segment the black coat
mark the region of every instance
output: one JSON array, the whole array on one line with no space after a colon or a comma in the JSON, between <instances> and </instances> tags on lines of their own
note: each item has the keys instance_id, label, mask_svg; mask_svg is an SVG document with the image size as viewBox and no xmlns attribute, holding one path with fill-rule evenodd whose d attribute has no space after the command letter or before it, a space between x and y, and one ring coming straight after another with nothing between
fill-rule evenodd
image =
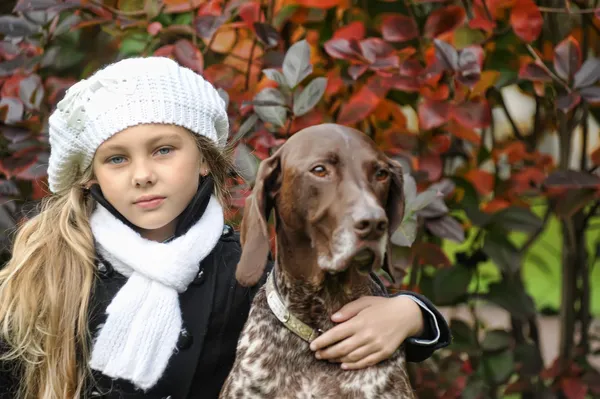
<instances>
[{"instance_id":1,"label":"black coat","mask_svg":"<svg viewBox=\"0 0 600 399\"><path fill-rule=\"evenodd\" d=\"M181 399L196 398L209 399L216 398L233 364L238 338L245 323L254 294L266 279L266 272L258 286L250 288L241 287L235 279L235 269L241 254L239 236L228 225L213 252L202 261L199 274L186 292L179 295L183 321L183 327L176 352L171 358L165 373L157 385L147 392L135 389L128 381L114 380L97 372L93 375L96 384L90 386L88 397L119 398L160 398ZM127 279L115 271L104 261L104 268L96 282L91 301L90 318L90 328L94 333L105 319L105 309L122 286L126 283ZM436 314L441 332L440 340L436 345L427 347L407 343L407 360L413 362L425 360L437 349L450 344L450 333L444 318L426 298L418 296ZM7 399L12 397L8 392L16 385L15 379L0 368L0 398ZM425 335L431 334L431 319L426 325ZM273 266L269 264L267 271Z\"/></svg>"}]
</instances>

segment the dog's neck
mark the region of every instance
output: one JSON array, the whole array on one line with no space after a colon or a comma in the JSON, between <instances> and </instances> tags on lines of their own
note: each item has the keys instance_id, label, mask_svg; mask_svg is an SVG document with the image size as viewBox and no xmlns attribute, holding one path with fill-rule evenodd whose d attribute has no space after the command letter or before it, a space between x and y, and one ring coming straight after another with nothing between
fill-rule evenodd
<instances>
[{"instance_id":1,"label":"dog's neck","mask_svg":"<svg viewBox=\"0 0 600 399\"><path fill-rule=\"evenodd\" d=\"M362 275L352 269L334 276L323 273L317 263L314 248L305 240L294 239L287 245L284 234L277 234L277 248L293 248L286 252L277 251L277 260L275 266L275 277L277 289L285 305L291 313L306 324L315 329L328 330L334 325L330 317L348 303L364 295L373 295L374 283L369 276ZM291 242L294 242L294 246L290 247Z\"/></svg>"}]
</instances>

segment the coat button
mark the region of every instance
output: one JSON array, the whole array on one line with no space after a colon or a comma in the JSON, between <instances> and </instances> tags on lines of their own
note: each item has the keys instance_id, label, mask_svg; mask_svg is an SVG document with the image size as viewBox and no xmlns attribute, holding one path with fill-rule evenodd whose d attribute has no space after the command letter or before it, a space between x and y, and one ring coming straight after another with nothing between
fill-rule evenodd
<instances>
[{"instance_id":1,"label":"coat button","mask_svg":"<svg viewBox=\"0 0 600 399\"><path fill-rule=\"evenodd\" d=\"M233 233L233 228L230 226L226 224L225 224L223 228L222 235L224 237L228 237L232 235Z\"/></svg>"},{"instance_id":2,"label":"coat button","mask_svg":"<svg viewBox=\"0 0 600 399\"><path fill-rule=\"evenodd\" d=\"M205 279L205 273L203 269L201 269L198 273L194 280L193 279L192 284L197 285L199 285L203 283Z\"/></svg>"},{"instance_id":3,"label":"coat button","mask_svg":"<svg viewBox=\"0 0 600 399\"><path fill-rule=\"evenodd\" d=\"M191 346L193 342L193 338L191 334L184 327L181 331L177 344L178 349L183 350L187 349Z\"/></svg>"}]
</instances>

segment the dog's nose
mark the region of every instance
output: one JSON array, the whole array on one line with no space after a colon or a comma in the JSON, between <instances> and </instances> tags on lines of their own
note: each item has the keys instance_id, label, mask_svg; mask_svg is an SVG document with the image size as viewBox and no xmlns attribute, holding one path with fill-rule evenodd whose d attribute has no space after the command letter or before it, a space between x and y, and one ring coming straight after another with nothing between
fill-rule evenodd
<instances>
[{"instance_id":1,"label":"dog's nose","mask_svg":"<svg viewBox=\"0 0 600 399\"><path fill-rule=\"evenodd\" d=\"M356 220L354 227L356 234L362 239L371 239L375 240L380 238L386 231L388 226L388 222L384 212L376 212L370 215L364 215Z\"/></svg>"}]
</instances>

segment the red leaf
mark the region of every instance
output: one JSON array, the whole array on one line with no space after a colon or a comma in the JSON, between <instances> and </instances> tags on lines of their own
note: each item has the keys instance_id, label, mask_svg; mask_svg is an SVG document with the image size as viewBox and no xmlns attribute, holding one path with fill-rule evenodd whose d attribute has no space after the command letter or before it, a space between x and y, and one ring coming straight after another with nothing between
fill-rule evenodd
<instances>
[{"instance_id":1,"label":"red leaf","mask_svg":"<svg viewBox=\"0 0 600 399\"><path fill-rule=\"evenodd\" d=\"M365 34L365 29L364 25L362 21L355 21L351 23L336 30L332 38L335 39L344 39L351 40L349 39L362 40Z\"/></svg>"},{"instance_id":2,"label":"red leaf","mask_svg":"<svg viewBox=\"0 0 600 399\"><path fill-rule=\"evenodd\" d=\"M342 106L339 114L337 120L338 123L346 125L350 125L358 122L369 116L376 108L381 98L376 95L367 85L363 85L360 90L353 95L347 103Z\"/></svg>"},{"instance_id":3,"label":"red leaf","mask_svg":"<svg viewBox=\"0 0 600 399\"><path fill-rule=\"evenodd\" d=\"M453 30L462 25L466 17L466 13L463 7L451 5L443 8L438 9L432 12L428 17L425 24L424 31L425 36L429 38L433 38L445 33Z\"/></svg>"},{"instance_id":4,"label":"red leaf","mask_svg":"<svg viewBox=\"0 0 600 399\"><path fill-rule=\"evenodd\" d=\"M394 14L383 17L382 22L382 35L384 40L391 42L401 42L413 39L419 36L419 30L413 18L400 14Z\"/></svg>"},{"instance_id":5,"label":"red leaf","mask_svg":"<svg viewBox=\"0 0 600 399\"><path fill-rule=\"evenodd\" d=\"M600 165L600 147L599 147L595 149L590 156L592 161L595 166Z\"/></svg>"},{"instance_id":6,"label":"red leaf","mask_svg":"<svg viewBox=\"0 0 600 399\"><path fill-rule=\"evenodd\" d=\"M343 87L344 83L340 75L339 70L335 69L332 69L327 72L326 78L327 76L327 85L325 93L327 95L332 95L336 93Z\"/></svg>"},{"instance_id":7,"label":"red leaf","mask_svg":"<svg viewBox=\"0 0 600 399\"><path fill-rule=\"evenodd\" d=\"M148 25L147 30L148 33L152 36L156 36L161 31L163 26L162 25L160 22L155 21Z\"/></svg>"},{"instance_id":8,"label":"red leaf","mask_svg":"<svg viewBox=\"0 0 600 399\"><path fill-rule=\"evenodd\" d=\"M401 76L414 77L418 77L422 74L424 69L419 61L415 59L410 59L405 61L399 66L398 71Z\"/></svg>"},{"instance_id":9,"label":"red leaf","mask_svg":"<svg viewBox=\"0 0 600 399\"><path fill-rule=\"evenodd\" d=\"M437 245L431 243L423 242L418 242L413 246L414 250L414 254L419 258L421 265L430 265L436 267L448 267L452 265L450 261L442 249Z\"/></svg>"},{"instance_id":10,"label":"red leaf","mask_svg":"<svg viewBox=\"0 0 600 399\"><path fill-rule=\"evenodd\" d=\"M173 53L174 49L174 45L165 45L155 50L154 54L155 56L166 57L170 57Z\"/></svg>"},{"instance_id":11,"label":"red leaf","mask_svg":"<svg viewBox=\"0 0 600 399\"><path fill-rule=\"evenodd\" d=\"M581 100L581 96L576 92L572 92L564 95L559 96L556 100L556 104L559 109L565 112L569 112L570 111L579 104Z\"/></svg>"},{"instance_id":12,"label":"red leaf","mask_svg":"<svg viewBox=\"0 0 600 399\"><path fill-rule=\"evenodd\" d=\"M456 137L470 142L477 145L481 144L481 137L475 130L471 129L459 124L452 121L452 122L448 123L446 129L447 131Z\"/></svg>"},{"instance_id":13,"label":"red leaf","mask_svg":"<svg viewBox=\"0 0 600 399\"><path fill-rule=\"evenodd\" d=\"M199 49L194 46L189 40L185 39L179 39L175 44L173 52L176 59L180 63L184 66L189 68L200 74L202 74L204 67L204 61L203 56Z\"/></svg>"},{"instance_id":14,"label":"red leaf","mask_svg":"<svg viewBox=\"0 0 600 399\"><path fill-rule=\"evenodd\" d=\"M431 139L428 146L428 150L434 154L440 155L448 151L450 147L451 143L451 138L447 135L437 135Z\"/></svg>"},{"instance_id":15,"label":"red leaf","mask_svg":"<svg viewBox=\"0 0 600 399\"><path fill-rule=\"evenodd\" d=\"M0 119L3 123L7 124L11 124L21 122L24 110L24 105L19 98L11 97L2 97L0 100Z\"/></svg>"},{"instance_id":16,"label":"red leaf","mask_svg":"<svg viewBox=\"0 0 600 399\"><path fill-rule=\"evenodd\" d=\"M435 181L439 180L442 175L443 168L443 164L442 160L440 156L435 154L429 153L419 158L419 170L427 172L429 181Z\"/></svg>"},{"instance_id":17,"label":"red leaf","mask_svg":"<svg viewBox=\"0 0 600 399\"><path fill-rule=\"evenodd\" d=\"M477 128L483 128L489 126L491 122L491 111L488 102L483 99L478 101L468 101L459 105L454 106L452 110L452 116L456 121L464 126L474 129Z\"/></svg>"},{"instance_id":18,"label":"red leaf","mask_svg":"<svg viewBox=\"0 0 600 399\"><path fill-rule=\"evenodd\" d=\"M251 1L249 2L245 2L238 7L238 13L243 21L244 21L248 28L253 29L253 23L261 21L261 15L260 2L256 1Z\"/></svg>"},{"instance_id":19,"label":"red leaf","mask_svg":"<svg viewBox=\"0 0 600 399\"><path fill-rule=\"evenodd\" d=\"M473 45L467 47L460 51L458 62L458 71L457 80L461 83L472 88L479 80L481 76L481 69L483 64L484 56L483 48L478 45Z\"/></svg>"},{"instance_id":20,"label":"red leaf","mask_svg":"<svg viewBox=\"0 0 600 399\"><path fill-rule=\"evenodd\" d=\"M0 171L8 178L15 176L27 169L31 166L37 161L38 157L36 150L29 150L22 152L13 154L11 157L0 158Z\"/></svg>"},{"instance_id":21,"label":"red leaf","mask_svg":"<svg viewBox=\"0 0 600 399\"><path fill-rule=\"evenodd\" d=\"M359 44L362 51L363 56L372 63L376 61L377 59L390 56L394 52L394 48L389 44L383 40L379 38L367 38L369 39L362 40Z\"/></svg>"},{"instance_id":22,"label":"red leaf","mask_svg":"<svg viewBox=\"0 0 600 399\"><path fill-rule=\"evenodd\" d=\"M471 182L476 190L482 195L488 195L493 191L494 187L494 176L488 172L483 171L478 169L469 170L465 176L465 178Z\"/></svg>"},{"instance_id":23,"label":"red leaf","mask_svg":"<svg viewBox=\"0 0 600 399\"><path fill-rule=\"evenodd\" d=\"M426 99L420 103L418 107L418 112L419 122L421 130L428 130L440 126L449 120L450 114L450 104L446 101L438 101Z\"/></svg>"},{"instance_id":24,"label":"red leaf","mask_svg":"<svg viewBox=\"0 0 600 399\"><path fill-rule=\"evenodd\" d=\"M409 92L419 92L421 86L418 80L413 77L406 77L396 75L390 78L390 82L391 88L402 91Z\"/></svg>"},{"instance_id":25,"label":"red leaf","mask_svg":"<svg viewBox=\"0 0 600 399\"><path fill-rule=\"evenodd\" d=\"M313 8L326 9L334 7L340 4L343 0L295 0L294 3L302 6L308 8Z\"/></svg>"},{"instance_id":26,"label":"red leaf","mask_svg":"<svg viewBox=\"0 0 600 399\"><path fill-rule=\"evenodd\" d=\"M600 87L596 86L591 86L589 87L585 87L580 90L580 93L583 98L587 101L591 103L595 103L600 102Z\"/></svg>"},{"instance_id":27,"label":"red leaf","mask_svg":"<svg viewBox=\"0 0 600 399\"><path fill-rule=\"evenodd\" d=\"M516 1L511 13L510 22L516 35L525 42L529 43L537 39L541 33L543 22L542 14L533 0L521 0Z\"/></svg>"},{"instance_id":28,"label":"red leaf","mask_svg":"<svg viewBox=\"0 0 600 399\"><path fill-rule=\"evenodd\" d=\"M561 379L561 383L560 384L564 394L569 399L585 399L588 389L586 385L578 378L571 377L573 378L565 378Z\"/></svg>"},{"instance_id":29,"label":"red leaf","mask_svg":"<svg viewBox=\"0 0 600 399\"><path fill-rule=\"evenodd\" d=\"M542 82L548 82L553 81L551 77L546 70L546 69L541 66L536 62L532 62L522 66L519 71L519 78L526 79L531 81Z\"/></svg>"},{"instance_id":30,"label":"red leaf","mask_svg":"<svg viewBox=\"0 0 600 399\"><path fill-rule=\"evenodd\" d=\"M570 81L581 66L582 59L580 46L573 36L569 36L558 44L555 49L554 56L554 68L558 76L565 80Z\"/></svg>"},{"instance_id":31,"label":"red leaf","mask_svg":"<svg viewBox=\"0 0 600 399\"><path fill-rule=\"evenodd\" d=\"M480 29L488 33L492 33L497 24L494 19L490 20L484 7L481 0L475 0L472 5L474 17L469 21L469 27L472 29ZM493 18L493 14L490 9L489 5L486 4Z\"/></svg>"},{"instance_id":32,"label":"red leaf","mask_svg":"<svg viewBox=\"0 0 600 399\"><path fill-rule=\"evenodd\" d=\"M429 75L441 72L444 70L449 70L456 71L459 66L459 57L458 53L454 47L448 43L444 41L438 39L434 39L435 53L436 60L432 66L428 69L428 75Z\"/></svg>"},{"instance_id":33,"label":"red leaf","mask_svg":"<svg viewBox=\"0 0 600 399\"><path fill-rule=\"evenodd\" d=\"M357 40L351 39L332 39L327 41L324 45L324 49L331 57L340 59L355 60L364 60L364 57L362 55L362 50Z\"/></svg>"},{"instance_id":34,"label":"red leaf","mask_svg":"<svg viewBox=\"0 0 600 399\"><path fill-rule=\"evenodd\" d=\"M369 66L364 64L361 64L357 65L352 65L348 67L348 72L349 76L354 80L356 80L363 74L367 71L368 67Z\"/></svg>"}]
</instances>

